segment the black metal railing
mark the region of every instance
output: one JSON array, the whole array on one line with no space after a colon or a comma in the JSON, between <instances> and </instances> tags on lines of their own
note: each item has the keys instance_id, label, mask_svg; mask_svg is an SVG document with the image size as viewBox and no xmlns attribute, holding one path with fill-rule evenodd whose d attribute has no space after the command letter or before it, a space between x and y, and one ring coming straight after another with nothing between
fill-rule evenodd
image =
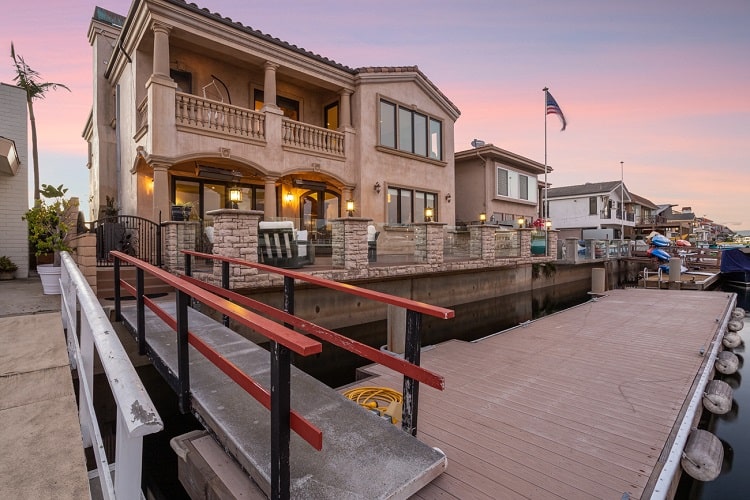
<instances>
[{"instance_id":1,"label":"black metal railing","mask_svg":"<svg viewBox=\"0 0 750 500\"><path fill-rule=\"evenodd\" d=\"M96 236L96 252L97 266L104 267L110 267L114 265L114 260L109 253L114 250L142 260L158 267L162 266L162 256L161 243L162 239L161 226L157 223L141 217L125 215L118 215L105 217L91 223L91 230Z\"/></svg>"}]
</instances>

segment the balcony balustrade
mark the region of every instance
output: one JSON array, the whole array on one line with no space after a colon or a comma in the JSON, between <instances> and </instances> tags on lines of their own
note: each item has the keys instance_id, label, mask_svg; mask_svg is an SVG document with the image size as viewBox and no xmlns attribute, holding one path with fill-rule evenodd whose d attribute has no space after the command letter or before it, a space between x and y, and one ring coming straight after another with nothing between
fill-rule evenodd
<instances>
[{"instance_id":1,"label":"balcony balustrade","mask_svg":"<svg viewBox=\"0 0 750 500\"><path fill-rule=\"evenodd\" d=\"M210 130L232 136L258 140L265 140L265 115L255 111L199 97L194 95L177 92L176 97L175 115L177 124L198 129Z\"/></svg>"},{"instance_id":2,"label":"balcony balustrade","mask_svg":"<svg viewBox=\"0 0 750 500\"><path fill-rule=\"evenodd\" d=\"M344 134L340 132L319 127L288 119L284 119L282 123L282 140L284 145L304 150L344 157L345 156L344 139Z\"/></svg>"}]
</instances>

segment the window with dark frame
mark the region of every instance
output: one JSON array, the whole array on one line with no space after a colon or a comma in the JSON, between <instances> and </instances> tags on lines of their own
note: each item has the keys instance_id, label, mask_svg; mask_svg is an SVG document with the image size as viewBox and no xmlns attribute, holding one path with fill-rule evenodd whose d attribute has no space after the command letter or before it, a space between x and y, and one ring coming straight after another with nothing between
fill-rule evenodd
<instances>
[{"instance_id":1,"label":"window with dark frame","mask_svg":"<svg viewBox=\"0 0 750 500\"><path fill-rule=\"evenodd\" d=\"M432 208L433 212L432 221L438 221L439 217L437 201L437 193L428 192L395 187L389 187L387 194L387 223L393 225L404 225L416 222L424 221L425 208Z\"/></svg>"},{"instance_id":2,"label":"window with dark frame","mask_svg":"<svg viewBox=\"0 0 750 500\"><path fill-rule=\"evenodd\" d=\"M191 94L192 92L192 75L190 72L179 70L174 69L170 69L170 76L177 85L177 90L184 93Z\"/></svg>"},{"instance_id":3,"label":"window with dark frame","mask_svg":"<svg viewBox=\"0 0 750 500\"><path fill-rule=\"evenodd\" d=\"M596 196L591 196L593 197L589 197L589 215L597 215L597 201Z\"/></svg>"},{"instance_id":4,"label":"window with dark frame","mask_svg":"<svg viewBox=\"0 0 750 500\"><path fill-rule=\"evenodd\" d=\"M283 112L284 116L292 120L299 121L300 111L299 101L281 96L277 94L276 104ZM254 89L254 108L256 111L260 111L264 104L264 91L259 89Z\"/></svg>"},{"instance_id":5,"label":"window with dark frame","mask_svg":"<svg viewBox=\"0 0 750 500\"><path fill-rule=\"evenodd\" d=\"M442 160L442 122L425 114L396 104L381 98L379 107L380 113L380 145L386 147L395 149L422 157L438 160Z\"/></svg>"}]
</instances>

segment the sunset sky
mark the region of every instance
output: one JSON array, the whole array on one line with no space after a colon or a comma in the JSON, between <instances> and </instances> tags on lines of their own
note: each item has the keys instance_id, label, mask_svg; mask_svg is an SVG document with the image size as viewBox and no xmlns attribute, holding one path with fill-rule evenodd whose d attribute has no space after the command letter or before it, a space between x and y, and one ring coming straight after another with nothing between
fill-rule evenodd
<instances>
[{"instance_id":1,"label":"sunset sky","mask_svg":"<svg viewBox=\"0 0 750 500\"><path fill-rule=\"evenodd\" d=\"M548 177L554 187L619 179L623 161L625 185L633 192L657 203L691 207L695 213L737 230L750 229L750 45L750 1L746 0L608 2L599 0L429 0L333 1L275 0L271 1L199 0L197 5L350 67L417 65L462 111L455 130L455 150L469 149L474 137L542 163L544 159L544 86L548 87L567 117L568 128L562 133L557 116L548 116L547 160L553 170ZM0 81L12 85L13 71L9 42L45 80L64 83L73 91L57 90L35 104L40 147L41 183L64 184L86 205L88 196L87 146L81 136L91 105L91 51L86 34L95 5L126 16L131 4L125 0L16 1L0 23L0 39L6 58L0 66Z\"/></svg>"}]
</instances>

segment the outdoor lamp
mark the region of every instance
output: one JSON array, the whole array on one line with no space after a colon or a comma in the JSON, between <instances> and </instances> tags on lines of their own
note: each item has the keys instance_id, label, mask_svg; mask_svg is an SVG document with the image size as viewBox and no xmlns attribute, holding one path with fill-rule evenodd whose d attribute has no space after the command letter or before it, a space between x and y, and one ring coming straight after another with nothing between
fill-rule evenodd
<instances>
[{"instance_id":1,"label":"outdoor lamp","mask_svg":"<svg viewBox=\"0 0 750 500\"><path fill-rule=\"evenodd\" d=\"M552 222L551 220L547 220L545 223L546 228L549 229L552 227Z\"/></svg>"},{"instance_id":2,"label":"outdoor lamp","mask_svg":"<svg viewBox=\"0 0 750 500\"><path fill-rule=\"evenodd\" d=\"M424 212L425 220L425 222L431 222L434 214L433 208L431 207L427 207Z\"/></svg>"},{"instance_id":3,"label":"outdoor lamp","mask_svg":"<svg viewBox=\"0 0 750 500\"><path fill-rule=\"evenodd\" d=\"M234 203L238 203L242 201L242 192L241 188L237 187L233 187L229 189L229 197L231 202Z\"/></svg>"},{"instance_id":4,"label":"outdoor lamp","mask_svg":"<svg viewBox=\"0 0 750 500\"><path fill-rule=\"evenodd\" d=\"M291 203L293 200L293 196L291 192L287 192L286 197L286 199L287 203Z\"/></svg>"},{"instance_id":5,"label":"outdoor lamp","mask_svg":"<svg viewBox=\"0 0 750 500\"><path fill-rule=\"evenodd\" d=\"M481 223L481 224L485 224L486 220L486 214L485 212L481 212L479 215L479 219Z\"/></svg>"},{"instance_id":6,"label":"outdoor lamp","mask_svg":"<svg viewBox=\"0 0 750 500\"><path fill-rule=\"evenodd\" d=\"M347 200L346 203L346 208L349 217L353 216L354 208L354 201L352 200Z\"/></svg>"},{"instance_id":7,"label":"outdoor lamp","mask_svg":"<svg viewBox=\"0 0 750 500\"><path fill-rule=\"evenodd\" d=\"M525 223L525 219L524 218L520 218L517 220L519 228L523 228Z\"/></svg>"}]
</instances>

